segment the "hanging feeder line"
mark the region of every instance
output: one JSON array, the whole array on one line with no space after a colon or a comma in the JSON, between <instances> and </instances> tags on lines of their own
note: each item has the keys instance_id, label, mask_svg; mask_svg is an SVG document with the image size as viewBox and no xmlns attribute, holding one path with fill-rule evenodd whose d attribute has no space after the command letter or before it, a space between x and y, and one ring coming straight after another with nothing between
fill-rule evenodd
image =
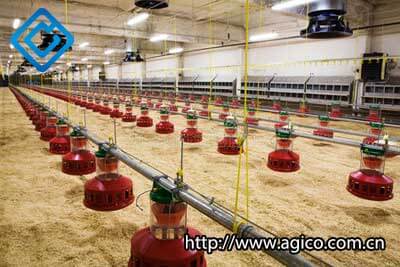
<instances>
[{"instance_id":1,"label":"hanging feeder line","mask_svg":"<svg viewBox=\"0 0 400 267\"><path fill-rule=\"evenodd\" d=\"M364 124L368 122L366 118L365 119L361 118L353 119L353 118L349 116L350 117L331 118L333 122L334 121L340 121L358 123ZM317 118L321 115L325 115L323 113L319 114L307 113L306 114L297 112L295 111L288 111L289 115L298 115ZM262 112L277 113L277 111L273 109L263 108L259 107L258 109L257 107L258 112ZM386 123L385 121L385 125L388 127L396 128L400 128L400 124ZM147 96L147 98L157 99L161 98L158 96ZM197 101L187 100L191 103L197 104L201 104L201 102ZM179 105L177 105L177 107L182 107ZM57 89L53 89L51 90L55 90ZM351 106L350 104L347 106Z\"/></svg>"},{"instance_id":2,"label":"hanging feeder line","mask_svg":"<svg viewBox=\"0 0 400 267\"><path fill-rule=\"evenodd\" d=\"M353 117L349 116L348 117L334 118L331 119L334 121L341 121L359 123L363 123L367 122L367 119L359 118L353 119ZM321 115L323 115L324 114L320 114L306 113L307 114L297 112L295 111L288 111L289 115L298 115L317 118ZM262 112L277 113L275 109L264 108L258 107L257 110ZM386 126L394 128L400 128L400 125L398 124L389 123L385 123ZM162 97L159 96L146 96L146 98L158 99ZM201 102L199 101L187 100L191 103L196 104L201 104ZM48 89L57 91L61 91L63 90L53 88L49 88ZM347 106L351 106L350 104ZM178 107L182 107L180 106L178 105Z\"/></svg>"},{"instance_id":3,"label":"hanging feeder line","mask_svg":"<svg viewBox=\"0 0 400 267\"><path fill-rule=\"evenodd\" d=\"M226 208L222 208L213 201L211 204L208 198L196 196L195 193L188 184L184 184L184 187L178 187L173 178L152 167L148 164L122 150L123 149L105 142L99 139L90 133L85 129L74 125L64 118L66 123L87 138L92 142L114 156L139 173L153 182L155 182L171 193L175 194L181 199L188 204L208 217L212 219L229 230L233 230L235 223L234 213ZM278 261L288 266L314 266L311 262L298 255L294 255L286 251L263 250L263 252L269 255ZM245 219L246 223L242 223L238 225L237 233L239 237L248 238L270 238L275 236L260 233L260 229L249 221ZM42 107L47 110L52 111L49 107L34 99L19 89L10 85L10 87L17 91L32 102ZM54 113L59 118L63 118L60 114ZM320 260L319 260L321 264L330 265Z\"/></svg>"},{"instance_id":4,"label":"hanging feeder line","mask_svg":"<svg viewBox=\"0 0 400 267\"><path fill-rule=\"evenodd\" d=\"M304 132L299 132L295 130L294 130L292 135L296 136L319 141L338 144L347 145L355 147L360 147L361 143L361 142L356 141L348 139L335 137L336 138L327 138L320 136L314 136L313 134L309 134ZM275 133L276 129L274 127L262 126L252 125L248 125L248 128L262 130ZM394 146L388 146L388 150L386 150L390 153L393 153L400 154L400 147ZM197 117L202 119L219 122L223 122L224 121L217 118L210 118L202 116ZM181 112L171 112L171 114L181 115L186 116L186 114ZM242 123L239 123L240 126L244 126L246 124Z\"/></svg>"},{"instance_id":5,"label":"hanging feeder line","mask_svg":"<svg viewBox=\"0 0 400 267\"><path fill-rule=\"evenodd\" d=\"M339 129L330 127L328 129L333 131L339 133L364 137L370 136L370 134L348 130ZM344 121L360 123L364 124L368 122L366 121L354 120L341 118L339 119L335 118L331 118L332 121ZM312 129L317 129L318 127L313 126L309 125L299 124L292 124L294 127L298 127ZM274 123L278 123L280 121L270 119L262 118L258 118L258 120L268 122ZM47 90L60 92L65 93L65 90L51 88L47 88ZM400 137L395 136L391 136L389 141L400 141ZM395 128L400 127L399 125L387 124L386 122L384 126ZM277 112L274 110L264 109L259 109L259 111L271 112L276 114ZM171 114L185 115L179 112L171 111ZM314 117L318 119L319 115L310 114L309 117ZM296 115L301 113L293 112L288 112L288 114L292 114ZM219 114L219 111L209 111L214 114ZM201 109L196 109L192 107L192 109L197 111L201 111ZM158 100L160 97L151 97ZM239 118L243 118L242 116L234 115ZM198 101L190 101L193 103L198 103ZM203 115L198 117L204 119ZM135 107L139 105L133 104ZM150 109L155 110L154 107ZM183 107L178 105L177 107ZM212 118L208 120L213 120Z\"/></svg>"}]
</instances>

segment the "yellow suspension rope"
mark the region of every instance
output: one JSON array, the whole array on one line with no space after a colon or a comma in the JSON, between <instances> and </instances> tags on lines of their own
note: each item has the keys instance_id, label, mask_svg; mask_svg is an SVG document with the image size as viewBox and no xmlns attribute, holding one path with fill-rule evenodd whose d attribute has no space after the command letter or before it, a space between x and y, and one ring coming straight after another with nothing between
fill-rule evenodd
<instances>
[{"instance_id":1,"label":"yellow suspension rope","mask_svg":"<svg viewBox=\"0 0 400 267\"><path fill-rule=\"evenodd\" d=\"M246 29L245 40L244 63L244 111L243 117L246 118L248 114L247 101L247 93L248 85L247 87L248 79L248 54L249 46L248 42L249 36L249 0L246 0L245 11L245 19ZM242 160L243 144L243 140L239 137L238 143L240 144L240 152L238 162L236 182L235 204L234 211L234 219L233 232L237 232L239 227L241 223L237 221L237 217L239 206L239 196L240 186L241 168ZM245 165L246 169L245 174L245 187L246 205L246 209L245 218L248 219L249 215L249 186L248 157L249 153L248 138L246 138L245 143Z\"/></svg>"},{"instance_id":2,"label":"yellow suspension rope","mask_svg":"<svg viewBox=\"0 0 400 267\"><path fill-rule=\"evenodd\" d=\"M67 86L68 96L68 100L71 98L71 82L70 69L68 65L67 74L66 72L67 78ZM69 22L68 19L68 0L65 0L65 6L64 4L65 10L65 21L67 27ZM70 116L70 112L71 106L70 102L71 101L67 101L67 115L68 119ZM67 62L70 62L70 56L68 51L67 54Z\"/></svg>"}]
</instances>

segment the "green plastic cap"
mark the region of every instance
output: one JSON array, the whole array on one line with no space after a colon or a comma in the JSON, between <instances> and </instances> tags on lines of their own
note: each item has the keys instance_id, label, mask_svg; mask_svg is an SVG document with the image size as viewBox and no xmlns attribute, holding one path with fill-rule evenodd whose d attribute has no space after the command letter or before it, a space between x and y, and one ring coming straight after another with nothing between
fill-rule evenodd
<instances>
[{"instance_id":1,"label":"green plastic cap","mask_svg":"<svg viewBox=\"0 0 400 267\"><path fill-rule=\"evenodd\" d=\"M320 122L321 121L325 121L325 122L330 120L329 116L321 115L319 117Z\"/></svg>"},{"instance_id":2,"label":"green plastic cap","mask_svg":"<svg viewBox=\"0 0 400 267\"><path fill-rule=\"evenodd\" d=\"M380 109L380 105L378 104L372 104L368 107L371 109L378 110Z\"/></svg>"},{"instance_id":3,"label":"green plastic cap","mask_svg":"<svg viewBox=\"0 0 400 267\"><path fill-rule=\"evenodd\" d=\"M276 136L279 138L290 138L291 136L291 131L290 129L280 128L276 130Z\"/></svg>"},{"instance_id":4,"label":"green plastic cap","mask_svg":"<svg viewBox=\"0 0 400 267\"><path fill-rule=\"evenodd\" d=\"M362 144L361 147L361 151L366 154L368 155L379 156L384 156L385 154L385 148L383 146L373 145Z\"/></svg>"},{"instance_id":5,"label":"green plastic cap","mask_svg":"<svg viewBox=\"0 0 400 267\"><path fill-rule=\"evenodd\" d=\"M384 127L384 123L376 122L370 122L370 127L377 129L383 129Z\"/></svg>"},{"instance_id":6,"label":"green plastic cap","mask_svg":"<svg viewBox=\"0 0 400 267\"><path fill-rule=\"evenodd\" d=\"M287 116L290 114L286 111L281 111L279 114L283 116Z\"/></svg>"},{"instance_id":7,"label":"green plastic cap","mask_svg":"<svg viewBox=\"0 0 400 267\"><path fill-rule=\"evenodd\" d=\"M160 114L164 115L169 114L169 111L168 107L164 106L160 107Z\"/></svg>"},{"instance_id":8,"label":"green plastic cap","mask_svg":"<svg viewBox=\"0 0 400 267\"><path fill-rule=\"evenodd\" d=\"M148 110L148 108L146 103L141 103L140 108L142 110Z\"/></svg>"},{"instance_id":9,"label":"green plastic cap","mask_svg":"<svg viewBox=\"0 0 400 267\"><path fill-rule=\"evenodd\" d=\"M224 127L229 128L237 128L237 121L233 118L229 118L225 119L224 123Z\"/></svg>"},{"instance_id":10,"label":"green plastic cap","mask_svg":"<svg viewBox=\"0 0 400 267\"><path fill-rule=\"evenodd\" d=\"M188 112L186 118L192 120L197 119L197 115L195 111L190 111L192 112Z\"/></svg>"},{"instance_id":11,"label":"green plastic cap","mask_svg":"<svg viewBox=\"0 0 400 267\"><path fill-rule=\"evenodd\" d=\"M153 187L150 193L150 199L155 202L163 204L168 204L176 202L182 202L174 198L173 194L159 185L155 183L154 182Z\"/></svg>"},{"instance_id":12,"label":"green plastic cap","mask_svg":"<svg viewBox=\"0 0 400 267\"><path fill-rule=\"evenodd\" d=\"M63 125L67 123L63 120L65 119L60 119L57 121L57 125Z\"/></svg>"},{"instance_id":13,"label":"green plastic cap","mask_svg":"<svg viewBox=\"0 0 400 267\"><path fill-rule=\"evenodd\" d=\"M99 148L98 152L97 150L95 154L96 157L105 158L107 154L107 151L106 151L100 147Z\"/></svg>"},{"instance_id":14,"label":"green plastic cap","mask_svg":"<svg viewBox=\"0 0 400 267\"><path fill-rule=\"evenodd\" d=\"M81 132L74 129L70 134L71 137L84 137L84 136Z\"/></svg>"}]
</instances>

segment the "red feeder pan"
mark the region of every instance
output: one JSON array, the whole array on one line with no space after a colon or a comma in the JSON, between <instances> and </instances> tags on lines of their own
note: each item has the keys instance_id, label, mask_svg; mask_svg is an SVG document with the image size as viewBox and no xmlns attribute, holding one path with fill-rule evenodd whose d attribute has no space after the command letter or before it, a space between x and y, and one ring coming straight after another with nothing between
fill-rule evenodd
<instances>
[{"instance_id":1,"label":"red feeder pan","mask_svg":"<svg viewBox=\"0 0 400 267\"><path fill-rule=\"evenodd\" d=\"M245 121L246 121L247 124L252 125L259 125L259 120L255 117L249 117L251 116L247 117Z\"/></svg>"},{"instance_id":2,"label":"red feeder pan","mask_svg":"<svg viewBox=\"0 0 400 267\"><path fill-rule=\"evenodd\" d=\"M115 108L111 111L110 116L112 118L120 118L124 115L123 114L120 110L119 112L119 108Z\"/></svg>"},{"instance_id":3,"label":"red feeder pan","mask_svg":"<svg viewBox=\"0 0 400 267\"><path fill-rule=\"evenodd\" d=\"M291 145L292 147L291 133L290 129L276 129L276 139L277 137L275 151L269 153L268 157L267 166L271 169L275 171L282 172L294 172L300 169L300 158L298 154L292 151Z\"/></svg>"},{"instance_id":4,"label":"red feeder pan","mask_svg":"<svg viewBox=\"0 0 400 267\"><path fill-rule=\"evenodd\" d=\"M330 117L334 118L338 118L342 116L342 114L341 110L340 105L332 105L331 112L329 114Z\"/></svg>"},{"instance_id":5,"label":"red feeder pan","mask_svg":"<svg viewBox=\"0 0 400 267\"><path fill-rule=\"evenodd\" d=\"M151 127L153 126L153 122L152 118L151 118L147 116L140 116L137 120L137 126L139 127L148 128L146 127Z\"/></svg>"},{"instance_id":6,"label":"red feeder pan","mask_svg":"<svg viewBox=\"0 0 400 267\"><path fill-rule=\"evenodd\" d=\"M376 171L371 171L359 170L350 174L348 183L347 190L354 195L364 199L372 200L377 201L382 201L389 200L393 198L393 180L389 177L381 173Z\"/></svg>"},{"instance_id":7,"label":"red feeder pan","mask_svg":"<svg viewBox=\"0 0 400 267\"><path fill-rule=\"evenodd\" d=\"M185 102L185 106L182 108L181 112L183 113L187 113L191 108L190 102Z\"/></svg>"},{"instance_id":8,"label":"red feeder pan","mask_svg":"<svg viewBox=\"0 0 400 267\"><path fill-rule=\"evenodd\" d=\"M125 122L135 122L136 120L136 116L132 114L132 105L129 103L127 103L125 108L126 112L125 113L122 117L122 121Z\"/></svg>"},{"instance_id":9,"label":"red feeder pan","mask_svg":"<svg viewBox=\"0 0 400 267\"><path fill-rule=\"evenodd\" d=\"M131 113L127 113L123 115L122 120L124 122L135 122L136 120L136 116Z\"/></svg>"},{"instance_id":10,"label":"red feeder pan","mask_svg":"<svg viewBox=\"0 0 400 267\"><path fill-rule=\"evenodd\" d=\"M361 147L361 165L359 170L351 173L348 180L347 190L354 195L364 199L379 201L384 201L393 198L393 181L391 178L384 175L385 148L379 145L367 145L363 144Z\"/></svg>"},{"instance_id":11,"label":"red feeder pan","mask_svg":"<svg viewBox=\"0 0 400 267\"><path fill-rule=\"evenodd\" d=\"M225 120L229 115L229 105L227 104L225 104L222 111L219 115L219 119L221 120Z\"/></svg>"},{"instance_id":12,"label":"red feeder pan","mask_svg":"<svg viewBox=\"0 0 400 267\"><path fill-rule=\"evenodd\" d=\"M323 128L318 128L320 129L315 129L313 132L314 135L328 138L333 138L334 134L335 133L331 130Z\"/></svg>"},{"instance_id":13,"label":"red feeder pan","mask_svg":"<svg viewBox=\"0 0 400 267\"><path fill-rule=\"evenodd\" d=\"M240 104L239 100L235 98L231 100L230 107L234 109L235 109L239 108Z\"/></svg>"},{"instance_id":14,"label":"red feeder pan","mask_svg":"<svg viewBox=\"0 0 400 267\"><path fill-rule=\"evenodd\" d=\"M162 99L158 99L160 100L156 103L155 107L157 110L160 109L160 108L163 104Z\"/></svg>"},{"instance_id":15,"label":"red feeder pan","mask_svg":"<svg viewBox=\"0 0 400 267\"><path fill-rule=\"evenodd\" d=\"M78 132L71 132L71 137L72 152L71 152L62 157L62 172L71 175L84 175L92 173L96 171L95 156L91 152L86 149L87 139L82 135Z\"/></svg>"},{"instance_id":16,"label":"red feeder pan","mask_svg":"<svg viewBox=\"0 0 400 267\"><path fill-rule=\"evenodd\" d=\"M147 127L152 127L153 125L153 120L148 115L148 108L146 104L147 103L142 103L141 106L141 115L137 120L137 126L140 127L146 128Z\"/></svg>"},{"instance_id":17,"label":"red feeder pan","mask_svg":"<svg viewBox=\"0 0 400 267\"><path fill-rule=\"evenodd\" d=\"M320 128L314 130L313 133L315 136L319 136L329 138L333 138L334 134L334 132L326 127L330 126L329 125L329 117L327 116L319 116L319 120Z\"/></svg>"},{"instance_id":18,"label":"red feeder pan","mask_svg":"<svg viewBox=\"0 0 400 267\"><path fill-rule=\"evenodd\" d=\"M162 121L156 124L156 132L160 134L169 134L174 132L174 126L171 122L167 121Z\"/></svg>"},{"instance_id":19,"label":"red feeder pan","mask_svg":"<svg viewBox=\"0 0 400 267\"><path fill-rule=\"evenodd\" d=\"M189 110L187 114L187 125L188 127L182 131L181 132L181 139L186 143L197 143L202 141L202 132L200 132L197 128L197 115L195 111L191 110Z\"/></svg>"},{"instance_id":20,"label":"red feeder pan","mask_svg":"<svg viewBox=\"0 0 400 267\"><path fill-rule=\"evenodd\" d=\"M239 155L240 153L240 147L237 141L237 138L224 137L221 141L218 142L218 147L217 151L222 154L227 155Z\"/></svg>"},{"instance_id":21,"label":"red feeder pan","mask_svg":"<svg viewBox=\"0 0 400 267\"><path fill-rule=\"evenodd\" d=\"M228 116L224 122L224 128L225 134L224 138L220 141L218 143L218 147L217 151L222 154L229 155L236 155L240 154L240 145L238 144L236 135L237 133L237 122L235 118L231 116Z\"/></svg>"},{"instance_id":22,"label":"red feeder pan","mask_svg":"<svg viewBox=\"0 0 400 267\"><path fill-rule=\"evenodd\" d=\"M84 204L89 209L100 211L112 211L119 210L133 203L134 199L132 181L128 178L123 176L118 173L118 159L108 154L104 150L100 149L96 154L97 168L98 173L96 177L86 182L84 188L85 193Z\"/></svg>"},{"instance_id":23,"label":"red feeder pan","mask_svg":"<svg viewBox=\"0 0 400 267\"><path fill-rule=\"evenodd\" d=\"M370 122L380 122L381 120L380 107L374 105L370 107L369 114L367 117L367 120Z\"/></svg>"},{"instance_id":24,"label":"red feeder pan","mask_svg":"<svg viewBox=\"0 0 400 267\"><path fill-rule=\"evenodd\" d=\"M100 114L105 115L110 115L111 111L111 109L108 105L108 102L106 101L102 103L104 104L103 105L100 110Z\"/></svg>"},{"instance_id":25,"label":"red feeder pan","mask_svg":"<svg viewBox=\"0 0 400 267\"><path fill-rule=\"evenodd\" d=\"M174 126L169 120L169 111L167 107L166 106L162 106L160 109L160 122L156 124L156 132L160 134L169 134L174 132Z\"/></svg>"},{"instance_id":26,"label":"red feeder pan","mask_svg":"<svg viewBox=\"0 0 400 267\"><path fill-rule=\"evenodd\" d=\"M40 139L44 141L49 141L56 136L56 127L57 117L53 116L49 116L48 118L47 116L47 126L41 129L40 132Z\"/></svg>"},{"instance_id":27,"label":"red feeder pan","mask_svg":"<svg viewBox=\"0 0 400 267\"><path fill-rule=\"evenodd\" d=\"M277 102L273 102L272 109L278 111L280 111L282 108L281 103Z\"/></svg>"},{"instance_id":28,"label":"red feeder pan","mask_svg":"<svg viewBox=\"0 0 400 267\"><path fill-rule=\"evenodd\" d=\"M38 119L33 121L33 122L35 126L35 130L40 132L42 129L46 127L46 123L47 119L49 113L46 111L41 111Z\"/></svg>"},{"instance_id":29,"label":"red feeder pan","mask_svg":"<svg viewBox=\"0 0 400 267\"><path fill-rule=\"evenodd\" d=\"M202 109L199 113L200 116L207 117L211 116L211 112L208 109L208 104L204 104L202 105Z\"/></svg>"},{"instance_id":30,"label":"red feeder pan","mask_svg":"<svg viewBox=\"0 0 400 267\"><path fill-rule=\"evenodd\" d=\"M94 113L95 112L100 112L102 108L100 99L96 99L95 102L95 103L92 109Z\"/></svg>"},{"instance_id":31,"label":"red feeder pan","mask_svg":"<svg viewBox=\"0 0 400 267\"><path fill-rule=\"evenodd\" d=\"M221 97L216 97L215 102L214 100L214 105L219 106L221 106L223 103L223 101Z\"/></svg>"},{"instance_id":32,"label":"red feeder pan","mask_svg":"<svg viewBox=\"0 0 400 267\"><path fill-rule=\"evenodd\" d=\"M151 99L148 99L147 102L147 107L150 108L154 108L154 104L153 104Z\"/></svg>"},{"instance_id":33,"label":"red feeder pan","mask_svg":"<svg viewBox=\"0 0 400 267\"><path fill-rule=\"evenodd\" d=\"M133 203L134 199L132 188L132 181L128 178L124 176L117 174L113 174L106 177L102 176L97 176L93 179L89 180L85 183L85 195L84 204L87 208L99 211L113 211L122 209L128 206Z\"/></svg>"},{"instance_id":34,"label":"red feeder pan","mask_svg":"<svg viewBox=\"0 0 400 267\"><path fill-rule=\"evenodd\" d=\"M300 107L298 110L299 113L308 113L309 112L309 108L305 107Z\"/></svg>"},{"instance_id":35,"label":"red feeder pan","mask_svg":"<svg viewBox=\"0 0 400 267\"><path fill-rule=\"evenodd\" d=\"M284 150L278 150L271 152L268 156L268 164L267 166L271 169L275 171L282 172L294 172L300 169L300 163L299 165L300 158L298 154L292 151L283 149Z\"/></svg>"},{"instance_id":36,"label":"red feeder pan","mask_svg":"<svg viewBox=\"0 0 400 267\"><path fill-rule=\"evenodd\" d=\"M198 143L202 141L202 132L201 132L196 128L187 128L182 131L181 132L181 136L182 140L186 143Z\"/></svg>"},{"instance_id":37,"label":"red feeder pan","mask_svg":"<svg viewBox=\"0 0 400 267\"><path fill-rule=\"evenodd\" d=\"M57 128L56 129L57 133L55 137L50 140L50 147L49 152L53 154L59 154L63 155L69 153L71 149L70 141L70 137L68 136L69 128L69 127L64 121L60 120L57 124Z\"/></svg>"},{"instance_id":38,"label":"red feeder pan","mask_svg":"<svg viewBox=\"0 0 400 267\"><path fill-rule=\"evenodd\" d=\"M200 251L184 250L184 242L183 238L177 239L165 240L157 239L151 232L150 228L145 228L135 233L131 241L131 256L129 260L128 267L158 267L162 266L169 267L204 267L208 266L204 257L204 252ZM187 227L187 234L191 237L199 236L202 234L193 228Z\"/></svg>"}]
</instances>

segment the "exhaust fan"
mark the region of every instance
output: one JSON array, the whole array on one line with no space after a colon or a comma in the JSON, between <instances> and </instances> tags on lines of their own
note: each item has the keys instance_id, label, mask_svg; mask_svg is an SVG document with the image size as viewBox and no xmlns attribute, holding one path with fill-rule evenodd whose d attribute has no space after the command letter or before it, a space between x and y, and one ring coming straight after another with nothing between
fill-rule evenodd
<instances>
[{"instance_id":1,"label":"exhaust fan","mask_svg":"<svg viewBox=\"0 0 400 267\"><path fill-rule=\"evenodd\" d=\"M21 66L26 67L32 67L33 66L25 57L24 60L21 65Z\"/></svg>"},{"instance_id":2,"label":"exhaust fan","mask_svg":"<svg viewBox=\"0 0 400 267\"><path fill-rule=\"evenodd\" d=\"M348 23L345 22L344 17L346 13L346 6L344 0L321 0L309 4L309 23L308 27L300 32L300 34L303 38L320 39L339 38L352 36L353 32L349 27Z\"/></svg>"},{"instance_id":3,"label":"exhaust fan","mask_svg":"<svg viewBox=\"0 0 400 267\"><path fill-rule=\"evenodd\" d=\"M24 67L20 66L17 67L19 68L15 71L18 73L25 73L26 71L26 69Z\"/></svg>"},{"instance_id":4,"label":"exhaust fan","mask_svg":"<svg viewBox=\"0 0 400 267\"><path fill-rule=\"evenodd\" d=\"M123 62L143 62L144 60L141 56L139 50L136 51L138 52L127 51L126 54L125 59L124 57Z\"/></svg>"},{"instance_id":5,"label":"exhaust fan","mask_svg":"<svg viewBox=\"0 0 400 267\"><path fill-rule=\"evenodd\" d=\"M135 0L135 5L142 8L149 9L160 9L168 7L168 0Z\"/></svg>"},{"instance_id":6,"label":"exhaust fan","mask_svg":"<svg viewBox=\"0 0 400 267\"><path fill-rule=\"evenodd\" d=\"M42 42L38 47L39 49L43 51L53 43L54 37L54 36L58 36L58 37L60 40L59 44L53 48L52 52L58 52L66 43L66 36L58 33L47 33L43 31L41 31L41 36ZM71 47L67 50L70 51L72 50L72 47Z\"/></svg>"}]
</instances>

